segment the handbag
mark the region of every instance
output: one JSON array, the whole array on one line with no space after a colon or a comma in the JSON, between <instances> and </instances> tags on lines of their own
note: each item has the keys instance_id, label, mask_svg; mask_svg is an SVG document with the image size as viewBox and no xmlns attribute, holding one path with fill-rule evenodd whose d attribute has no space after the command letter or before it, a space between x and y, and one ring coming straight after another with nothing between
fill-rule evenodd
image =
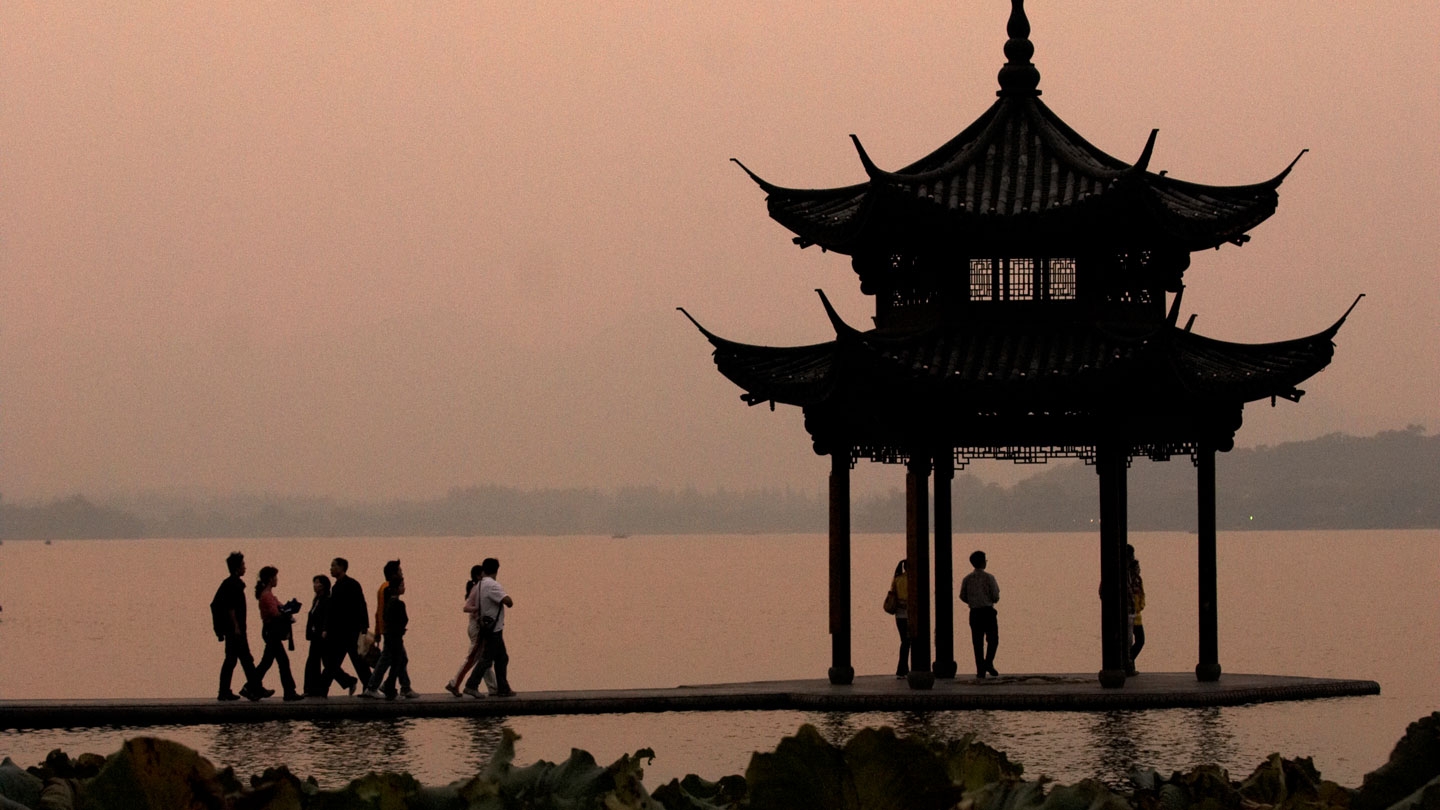
<instances>
[{"instance_id":1,"label":"handbag","mask_svg":"<svg viewBox=\"0 0 1440 810\"><path fill-rule=\"evenodd\" d=\"M368 665L373 666L378 662L380 655L380 651L374 635L368 632L360 634L357 639L357 645L356 652Z\"/></svg>"},{"instance_id":2,"label":"handbag","mask_svg":"<svg viewBox=\"0 0 1440 810\"><path fill-rule=\"evenodd\" d=\"M498 620L504 609L503 603L499 607L495 616L487 616L482 611L479 615L479 625L481 638L486 637L493 633Z\"/></svg>"},{"instance_id":3,"label":"handbag","mask_svg":"<svg viewBox=\"0 0 1440 810\"><path fill-rule=\"evenodd\" d=\"M896 615L898 608L898 600L895 592L892 588L886 595L883 604L883 608L884 612L891 615Z\"/></svg>"}]
</instances>

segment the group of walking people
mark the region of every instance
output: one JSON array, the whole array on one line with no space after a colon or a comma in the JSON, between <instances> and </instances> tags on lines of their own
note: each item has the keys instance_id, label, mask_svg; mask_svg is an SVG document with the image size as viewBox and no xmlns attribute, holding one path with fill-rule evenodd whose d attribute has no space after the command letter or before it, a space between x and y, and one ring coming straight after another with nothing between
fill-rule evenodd
<instances>
[{"instance_id":1,"label":"group of walking people","mask_svg":"<svg viewBox=\"0 0 1440 810\"><path fill-rule=\"evenodd\" d=\"M998 641L998 614L995 606L1000 598L999 586L995 577L986 570L988 562L984 551L977 550L968 557L973 569L962 581L958 598L969 607L969 623L977 679L999 676L994 664ZM1127 675L1136 675L1135 661L1146 643L1142 617L1145 601L1143 579L1133 545L1126 544L1125 553L1127 580L1122 590L1129 634L1126 665ZM897 565L884 603L886 612L893 614L900 639L899 655L896 678L908 677L911 643L909 634L907 606L908 586L907 562L902 558Z\"/></svg>"},{"instance_id":2,"label":"group of walking people","mask_svg":"<svg viewBox=\"0 0 1440 810\"><path fill-rule=\"evenodd\" d=\"M377 591L373 633L364 589L348 572L349 562L340 556L331 561L329 573L312 576L313 597L303 623L308 649L301 686L297 689L287 650L294 651L294 625L303 606L297 598L282 604L275 593L280 573L274 565L261 568L254 587L264 645L261 661L256 665L249 647L244 555L237 551L227 557L228 576L219 586L211 603L213 630L226 649L219 680L218 700L262 700L276 693L263 685L271 666L277 667L285 701L327 697L332 682L352 695L373 699L417 698L422 695L411 687L405 639L410 619L404 599L407 587L399 559L388 561L383 568L383 581ZM477 688L493 666L495 684L489 694L506 698L515 694L508 684L508 656L502 636L505 610L514 602L495 579L500 563L491 557L471 569L463 610L469 617L469 646L458 677L445 688L455 696L485 697ZM231 690L236 664L241 667L246 681L238 693ZM456 686L472 666L473 672L463 691ZM343 669L348 658L354 673Z\"/></svg>"}]
</instances>

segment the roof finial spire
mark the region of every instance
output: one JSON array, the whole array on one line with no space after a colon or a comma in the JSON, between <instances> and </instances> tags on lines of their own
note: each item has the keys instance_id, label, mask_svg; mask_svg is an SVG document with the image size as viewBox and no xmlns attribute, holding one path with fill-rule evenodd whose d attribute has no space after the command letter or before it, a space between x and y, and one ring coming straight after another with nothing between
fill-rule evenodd
<instances>
[{"instance_id":1,"label":"roof finial spire","mask_svg":"<svg viewBox=\"0 0 1440 810\"><path fill-rule=\"evenodd\" d=\"M1024 95L1038 95L1039 72L1030 60L1034 52L1034 45L1029 41L1030 25L1023 7L1023 0L1011 0L1012 10L1007 26L1008 39L1004 47L1007 62L998 73L1000 88L997 92L999 96Z\"/></svg>"}]
</instances>

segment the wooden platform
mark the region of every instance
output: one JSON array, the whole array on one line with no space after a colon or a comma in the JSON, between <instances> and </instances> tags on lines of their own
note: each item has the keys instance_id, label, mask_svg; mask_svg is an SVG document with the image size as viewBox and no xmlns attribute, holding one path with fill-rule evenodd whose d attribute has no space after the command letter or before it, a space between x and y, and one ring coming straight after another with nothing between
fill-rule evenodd
<instances>
[{"instance_id":1,"label":"wooden platform","mask_svg":"<svg viewBox=\"0 0 1440 810\"><path fill-rule=\"evenodd\" d=\"M1199 683L1192 673L1145 673L1129 679L1123 689L1103 689L1092 674L1030 674L985 679L938 680L932 690L915 690L893 676L861 676L850 686L834 686L821 679L685 686L648 689L524 692L512 698L456 698L443 691L430 692L418 699L372 700L344 695L284 703L278 696L258 702L203 699L129 700L0 700L0 729L217 724L292 720L586 714L688 711L778 711L831 712L984 710L1104 711L1201 707L1380 694L1379 684L1373 681L1226 673L1217 683Z\"/></svg>"}]
</instances>

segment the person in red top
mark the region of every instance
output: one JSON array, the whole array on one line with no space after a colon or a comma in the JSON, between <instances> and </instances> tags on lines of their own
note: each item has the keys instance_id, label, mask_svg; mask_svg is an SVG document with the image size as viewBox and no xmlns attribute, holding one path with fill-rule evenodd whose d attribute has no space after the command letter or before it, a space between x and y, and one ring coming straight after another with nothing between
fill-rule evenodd
<instances>
[{"instance_id":1,"label":"person in red top","mask_svg":"<svg viewBox=\"0 0 1440 810\"><path fill-rule=\"evenodd\" d=\"M292 615L299 607L298 601L294 600L282 606L273 590L278 583L278 569L273 566L265 566L260 570L256 585L256 596L262 621L262 637L265 643L263 655L256 668L255 683L260 684L272 664L277 664L286 702L302 700L304 696L297 691L284 642L292 638Z\"/></svg>"}]
</instances>

